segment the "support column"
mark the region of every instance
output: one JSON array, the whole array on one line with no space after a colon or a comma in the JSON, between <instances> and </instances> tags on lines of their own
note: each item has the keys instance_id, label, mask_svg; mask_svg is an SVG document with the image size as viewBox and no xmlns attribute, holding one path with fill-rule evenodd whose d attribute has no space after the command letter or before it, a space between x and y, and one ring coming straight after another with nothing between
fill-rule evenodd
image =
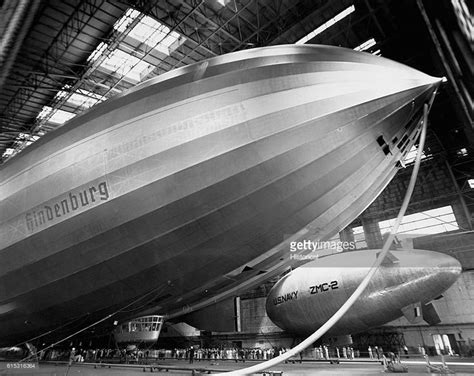
<instances>
[{"instance_id":1,"label":"support column","mask_svg":"<svg viewBox=\"0 0 474 376\"><path fill-rule=\"evenodd\" d=\"M352 229L351 227L347 227L340 231L339 234L341 242L355 242L354 234Z\"/></svg>"},{"instance_id":2,"label":"support column","mask_svg":"<svg viewBox=\"0 0 474 376\"><path fill-rule=\"evenodd\" d=\"M471 222L467 219L466 215L467 217L466 211L468 211L467 207L466 206L461 203L463 202L456 201L451 204L456 221L458 225L461 230L471 230Z\"/></svg>"},{"instance_id":3,"label":"support column","mask_svg":"<svg viewBox=\"0 0 474 376\"><path fill-rule=\"evenodd\" d=\"M459 186L452 169L448 161L445 161L446 166L458 196L459 201L452 205L454 214L459 227L465 230L473 230L471 219L472 216L467 206L462 193Z\"/></svg>"},{"instance_id":4,"label":"support column","mask_svg":"<svg viewBox=\"0 0 474 376\"><path fill-rule=\"evenodd\" d=\"M365 240L367 244L368 248L376 249L382 247L383 245L382 235L377 220L365 218L361 218L363 228L365 236Z\"/></svg>"},{"instance_id":5,"label":"support column","mask_svg":"<svg viewBox=\"0 0 474 376\"><path fill-rule=\"evenodd\" d=\"M237 296L234 301L235 315L235 331L237 332L241 332L241 309L240 298L241 297Z\"/></svg>"}]
</instances>

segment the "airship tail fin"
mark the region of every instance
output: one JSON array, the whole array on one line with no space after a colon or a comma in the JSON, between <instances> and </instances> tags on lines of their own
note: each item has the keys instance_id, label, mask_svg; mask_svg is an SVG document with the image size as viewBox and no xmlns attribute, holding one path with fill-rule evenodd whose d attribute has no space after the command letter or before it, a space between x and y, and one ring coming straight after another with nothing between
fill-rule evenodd
<instances>
[{"instance_id":1,"label":"airship tail fin","mask_svg":"<svg viewBox=\"0 0 474 376\"><path fill-rule=\"evenodd\" d=\"M399 259L391 252L388 252L383 261L381 265L386 266L388 266L399 263ZM382 252L378 252L377 255L378 258Z\"/></svg>"},{"instance_id":2,"label":"airship tail fin","mask_svg":"<svg viewBox=\"0 0 474 376\"><path fill-rule=\"evenodd\" d=\"M422 304L421 302L417 302L402 308L403 314L411 324L419 324L424 321L430 325L435 325L441 322L435 308L431 303L427 304Z\"/></svg>"},{"instance_id":3,"label":"airship tail fin","mask_svg":"<svg viewBox=\"0 0 474 376\"><path fill-rule=\"evenodd\" d=\"M424 305L422 310L423 312L423 317L424 321L428 323L430 325L435 325L440 323L441 321L439 316L435 308L431 303L428 304Z\"/></svg>"}]
</instances>

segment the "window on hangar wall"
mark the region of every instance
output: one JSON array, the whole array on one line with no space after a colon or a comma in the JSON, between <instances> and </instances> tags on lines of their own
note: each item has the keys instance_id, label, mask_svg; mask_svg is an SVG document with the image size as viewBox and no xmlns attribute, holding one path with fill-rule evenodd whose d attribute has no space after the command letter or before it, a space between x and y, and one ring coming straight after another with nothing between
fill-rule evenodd
<instances>
[{"instance_id":1,"label":"window on hangar wall","mask_svg":"<svg viewBox=\"0 0 474 376\"><path fill-rule=\"evenodd\" d=\"M458 230L459 228L451 206L446 206L438 208L404 216L398 231L399 234L420 234L418 235L434 234ZM395 219L389 219L391 220L380 221L379 226L382 233L390 232Z\"/></svg>"}]
</instances>

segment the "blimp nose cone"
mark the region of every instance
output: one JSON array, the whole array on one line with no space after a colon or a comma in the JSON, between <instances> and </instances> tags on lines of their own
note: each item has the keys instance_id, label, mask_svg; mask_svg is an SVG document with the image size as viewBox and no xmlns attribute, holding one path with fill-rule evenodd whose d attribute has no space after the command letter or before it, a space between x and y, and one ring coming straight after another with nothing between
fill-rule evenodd
<instances>
[{"instance_id":1,"label":"blimp nose cone","mask_svg":"<svg viewBox=\"0 0 474 376\"><path fill-rule=\"evenodd\" d=\"M406 253L413 259L408 261L420 267L433 268L442 271L446 273L455 275L457 277L461 273L462 269L460 262L455 258L449 255L444 253L424 250L411 250Z\"/></svg>"},{"instance_id":2,"label":"blimp nose cone","mask_svg":"<svg viewBox=\"0 0 474 376\"><path fill-rule=\"evenodd\" d=\"M437 252L434 257L431 258L431 264L438 272L437 274L438 278L443 279L447 285L456 281L460 275L462 271L462 267L460 262L455 258L449 255L442 253Z\"/></svg>"},{"instance_id":3,"label":"blimp nose cone","mask_svg":"<svg viewBox=\"0 0 474 376\"><path fill-rule=\"evenodd\" d=\"M462 271L461 263L455 258L445 253L416 249L395 251L391 253L397 259L396 264L399 268L398 274L394 274L393 278L407 281L399 286L406 288L405 293L410 294L419 294L419 299L427 301L440 295L454 283L459 277ZM393 268L389 268L383 271L386 279ZM390 284L398 284L398 281L388 283ZM413 289L409 293L407 289Z\"/></svg>"}]
</instances>

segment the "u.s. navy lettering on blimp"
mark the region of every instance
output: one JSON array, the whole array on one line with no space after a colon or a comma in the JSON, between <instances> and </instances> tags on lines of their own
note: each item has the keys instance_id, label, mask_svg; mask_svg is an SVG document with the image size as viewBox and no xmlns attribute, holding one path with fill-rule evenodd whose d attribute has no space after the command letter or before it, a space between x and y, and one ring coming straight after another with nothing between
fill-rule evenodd
<instances>
[{"instance_id":1,"label":"u.s. navy lettering on blimp","mask_svg":"<svg viewBox=\"0 0 474 376\"><path fill-rule=\"evenodd\" d=\"M104 201L107 201L110 197L107 182L103 181L96 184L91 184L76 190L70 191L61 197L46 204L43 204L26 213L25 216L26 226L29 231L33 231L48 224L58 218L70 215L73 213L86 207L92 206Z\"/></svg>"},{"instance_id":2,"label":"u.s. navy lettering on blimp","mask_svg":"<svg viewBox=\"0 0 474 376\"><path fill-rule=\"evenodd\" d=\"M297 299L298 291L294 291L277 297L273 299L274 306L285 302L289 300Z\"/></svg>"}]
</instances>

